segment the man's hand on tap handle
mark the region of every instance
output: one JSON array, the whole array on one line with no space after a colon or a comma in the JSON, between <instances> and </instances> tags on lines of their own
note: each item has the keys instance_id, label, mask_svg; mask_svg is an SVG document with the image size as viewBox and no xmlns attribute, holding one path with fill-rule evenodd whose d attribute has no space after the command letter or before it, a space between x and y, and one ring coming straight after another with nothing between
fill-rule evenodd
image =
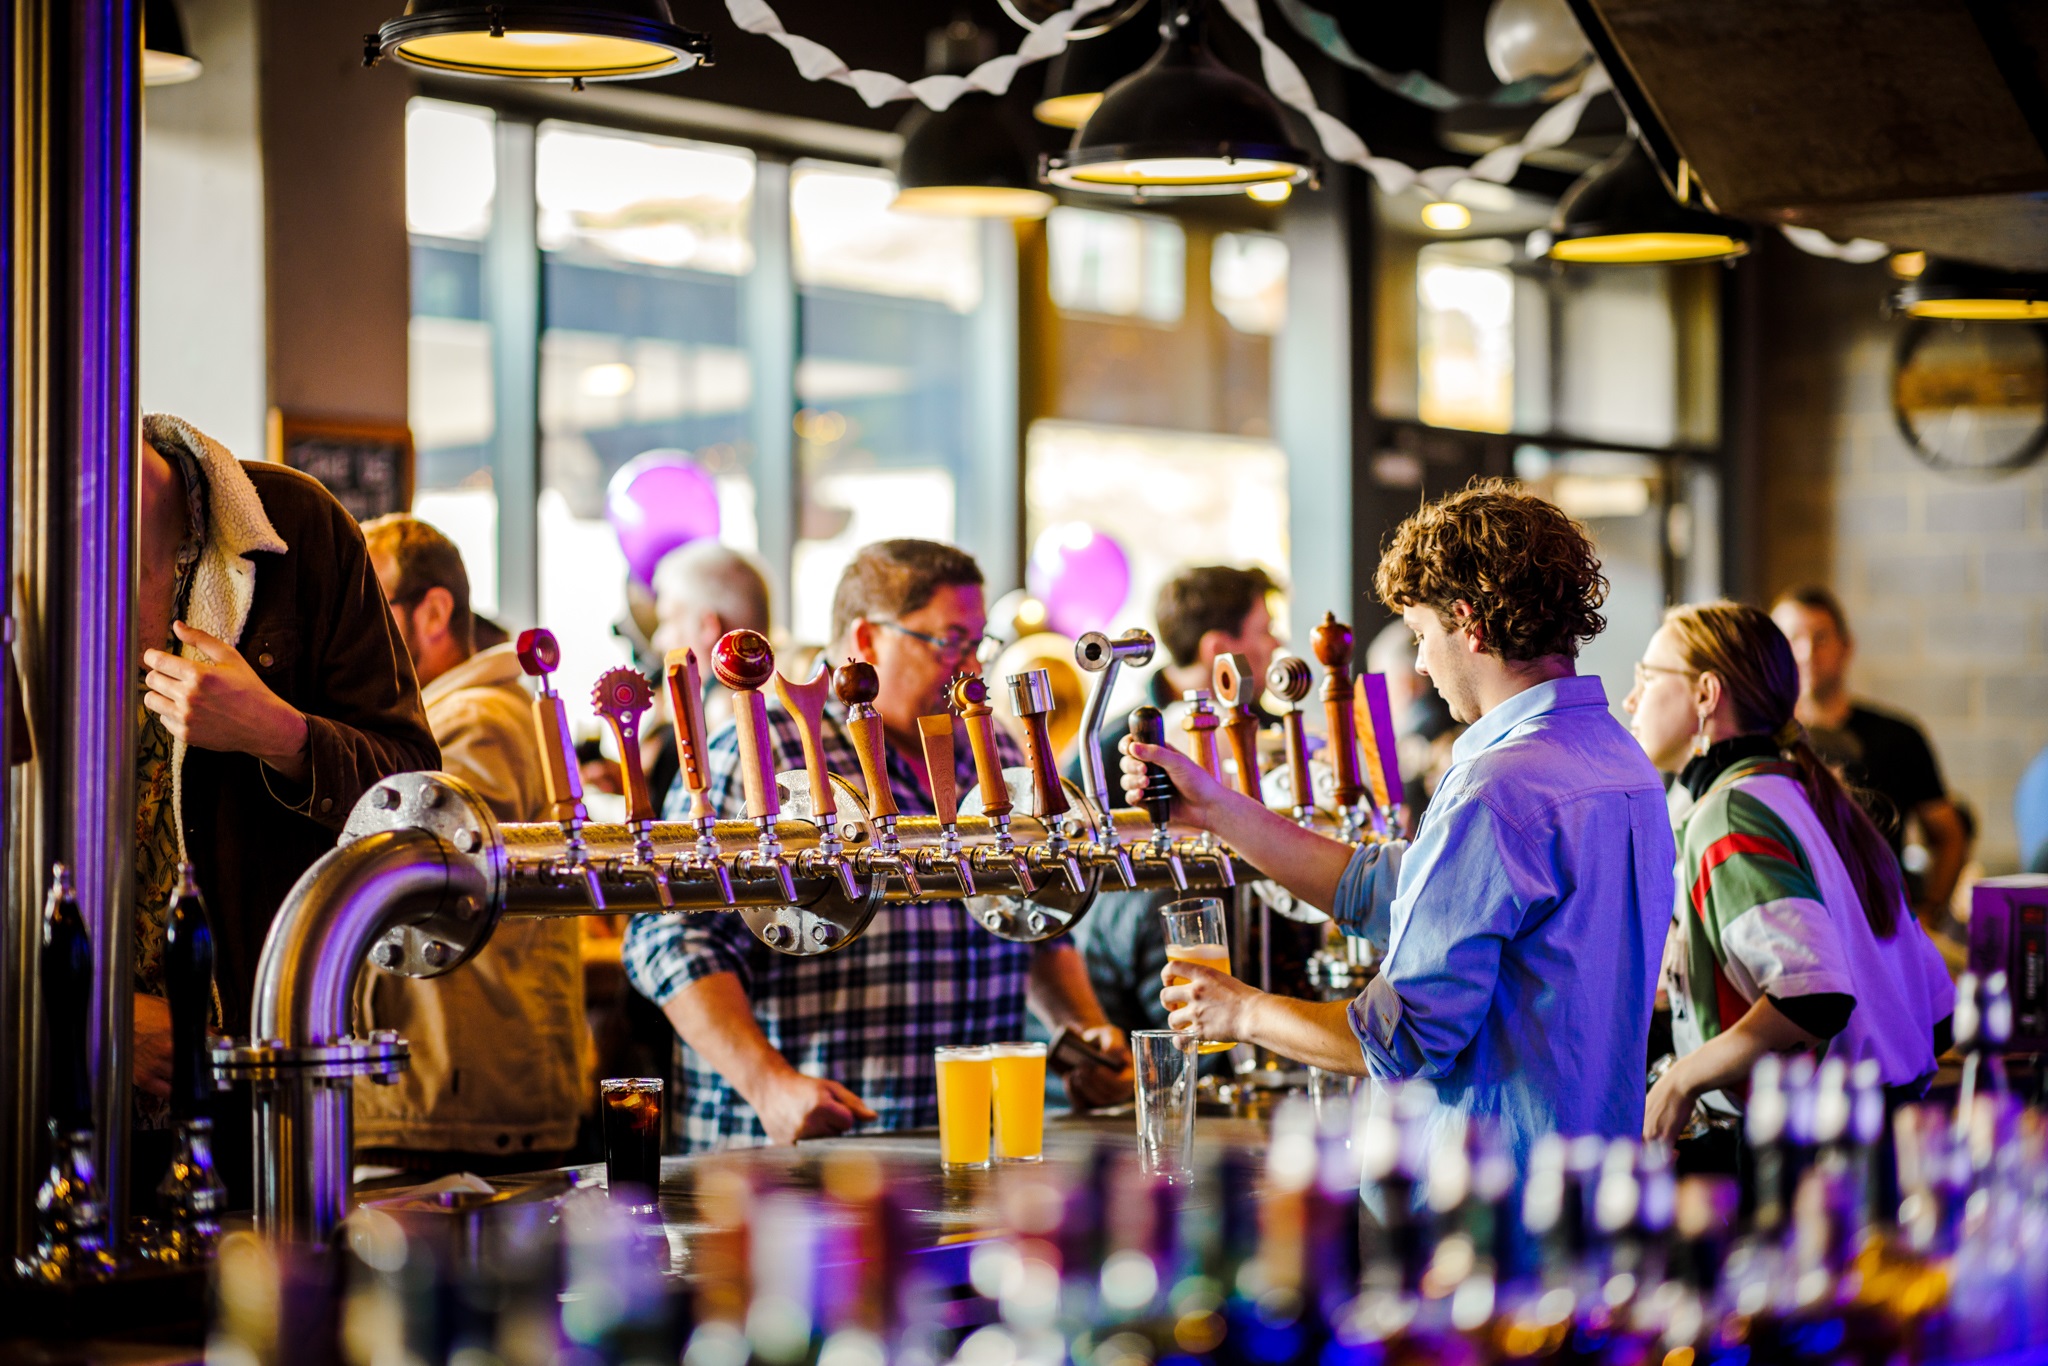
<instances>
[{"instance_id":1,"label":"man's hand on tap handle","mask_svg":"<svg viewBox=\"0 0 2048 1366\"><path fill-rule=\"evenodd\" d=\"M1174 828L1212 831L1230 802L1252 805L1248 799L1230 789L1186 755L1171 746L1146 744L1128 736L1120 743L1120 781L1127 803L1143 808L1147 764L1166 769L1175 789L1172 812Z\"/></svg>"},{"instance_id":2,"label":"man's hand on tap handle","mask_svg":"<svg viewBox=\"0 0 2048 1366\"><path fill-rule=\"evenodd\" d=\"M877 1118L852 1090L832 1080L809 1076L792 1069L766 1080L756 1108L771 1143L785 1146L806 1139L829 1137L848 1132L856 1123Z\"/></svg>"}]
</instances>

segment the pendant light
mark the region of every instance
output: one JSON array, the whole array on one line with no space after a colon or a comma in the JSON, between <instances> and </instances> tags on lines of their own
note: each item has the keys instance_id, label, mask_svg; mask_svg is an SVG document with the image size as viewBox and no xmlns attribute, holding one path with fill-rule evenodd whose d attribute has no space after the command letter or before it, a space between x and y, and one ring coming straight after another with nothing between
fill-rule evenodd
<instances>
[{"instance_id":1,"label":"pendant light","mask_svg":"<svg viewBox=\"0 0 2048 1366\"><path fill-rule=\"evenodd\" d=\"M668 0L566 0L469 4L459 0L409 0L405 13L366 38L365 62L371 66L387 55L423 68L466 75L570 81L638 79L683 70L712 60L708 38L675 25Z\"/></svg>"},{"instance_id":2,"label":"pendant light","mask_svg":"<svg viewBox=\"0 0 2048 1366\"><path fill-rule=\"evenodd\" d=\"M171 85L193 80L201 74L202 66L189 47L180 15L174 0L147 0L144 15L143 79L145 86Z\"/></svg>"},{"instance_id":3,"label":"pendant light","mask_svg":"<svg viewBox=\"0 0 2048 1366\"><path fill-rule=\"evenodd\" d=\"M1916 318L1964 321L2048 321L2048 275L2005 271L1929 256L1919 274L1902 285L1894 298L1898 308Z\"/></svg>"},{"instance_id":4,"label":"pendant light","mask_svg":"<svg viewBox=\"0 0 2048 1366\"><path fill-rule=\"evenodd\" d=\"M1548 257L1563 262L1601 264L1644 264L1732 259L1748 252L1751 235L1748 225L1689 205L1674 197L1649 155L1633 137L1620 154L1587 174L1564 195L1551 222Z\"/></svg>"},{"instance_id":5,"label":"pendant light","mask_svg":"<svg viewBox=\"0 0 2048 1366\"><path fill-rule=\"evenodd\" d=\"M1162 46L1140 70L1113 85L1066 152L1045 159L1045 179L1064 188L1137 197L1244 193L1253 185L1302 182L1314 173L1311 155L1293 144L1276 101L1262 87L1225 67L1202 42L1199 0L1168 0L1161 26Z\"/></svg>"},{"instance_id":6,"label":"pendant light","mask_svg":"<svg viewBox=\"0 0 2048 1366\"><path fill-rule=\"evenodd\" d=\"M1126 14L1114 27L1084 39L1078 32L1066 48L1048 63L1043 94L1033 108L1034 117L1046 124L1070 129L1079 128L1092 115L1110 86L1139 69L1157 49L1156 5L1149 2Z\"/></svg>"},{"instance_id":7,"label":"pendant light","mask_svg":"<svg viewBox=\"0 0 2048 1366\"><path fill-rule=\"evenodd\" d=\"M1007 119L1001 101L986 92L967 91L941 112L917 105L897 127L903 146L894 168L899 189L891 209L919 215L1021 219L1043 217L1053 206L1053 196L1039 185L1031 153ZM927 34L926 74L961 74L972 69L994 48L992 38L970 21L962 19Z\"/></svg>"}]
</instances>

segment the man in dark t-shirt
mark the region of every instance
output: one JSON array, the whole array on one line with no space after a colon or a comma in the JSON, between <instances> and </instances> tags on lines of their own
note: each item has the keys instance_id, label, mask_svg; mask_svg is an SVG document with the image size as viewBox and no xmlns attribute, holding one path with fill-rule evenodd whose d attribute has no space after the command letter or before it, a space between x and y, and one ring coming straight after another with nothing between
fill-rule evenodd
<instances>
[{"instance_id":1,"label":"man in dark t-shirt","mask_svg":"<svg viewBox=\"0 0 2048 1366\"><path fill-rule=\"evenodd\" d=\"M1838 600L1825 588L1809 585L1781 595L1773 609L1772 617L1791 643L1800 670L1801 694L1796 713L1818 751L1864 799L1896 851L1902 850L1908 821L1917 824L1929 858L1925 870L1908 876L1916 913L1929 928L1947 927L1949 902L1968 855L1969 838L1960 815L1946 793L1935 756L1920 726L1905 718L1854 700L1845 681L1854 645Z\"/></svg>"}]
</instances>

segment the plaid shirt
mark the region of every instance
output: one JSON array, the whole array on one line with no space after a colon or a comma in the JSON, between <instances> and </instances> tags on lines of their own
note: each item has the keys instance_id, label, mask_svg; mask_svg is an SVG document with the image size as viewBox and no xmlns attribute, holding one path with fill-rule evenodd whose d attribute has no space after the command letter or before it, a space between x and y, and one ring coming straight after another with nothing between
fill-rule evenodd
<instances>
[{"instance_id":1,"label":"plaid shirt","mask_svg":"<svg viewBox=\"0 0 2048 1366\"><path fill-rule=\"evenodd\" d=\"M886 906L854 942L829 956L793 957L766 947L730 912L633 917L622 948L627 975L638 992L663 1005L693 982L724 971L737 974L769 1043L799 1071L845 1084L878 1114L867 1131L931 1127L937 1124L934 1048L1022 1038L1026 981L1034 947L991 936L956 900ZM696 1050L681 1048L684 1151L763 1143L767 1134L751 1106ZM710 802L726 818L745 815L737 732L729 723L707 741ZM930 814L932 803L909 765L890 747L885 758L892 791L903 814ZM799 726L785 711L771 704L769 718L776 771L803 770ZM823 746L827 767L837 775L858 775L858 759L836 709L828 709ZM969 745L957 745L956 770L963 793L976 784ZM688 794L679 781L667 797L666 818L687 820ZM997 741L1006 766L1024 762L1015 742L1000 732Z\"/></svg>"}]
</instances>

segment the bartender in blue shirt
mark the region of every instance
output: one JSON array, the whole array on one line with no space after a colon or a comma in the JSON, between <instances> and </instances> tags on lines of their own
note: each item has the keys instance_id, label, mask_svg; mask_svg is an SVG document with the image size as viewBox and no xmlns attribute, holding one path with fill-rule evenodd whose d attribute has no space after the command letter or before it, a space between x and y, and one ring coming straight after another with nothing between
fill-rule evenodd
<instances>
[{"instance_id":1,"label":"bartender in blue shirt","mask_svg":"<svg viewBox=\"0 0 2048 1366\"><path fill-rule=\"evenodd\" d=\"M1143 762L1165 765L1180 795L1177 820L1215 832L1248 861L1386 952L1380 974L1356 1000L1322 1003L1272 996L1196 963L1174 963L1163 997L1173 1028L1256 1044L1309 1065L1386 1081L1424 1079L1436 1092L1438 1125L1454 1110L1493 1127L1524 1166L1534 1142L1547 1132L1632 1137L1642 1133L1647 1035L1673 891L1674 847L1661 783L1639 746L1611 713L1599 678L1575 676L1577 649L1602 630L1606 581L1587 533L1553 504L1490 480L1428 505L1400 525L1376 573L1376 591L1418 637L1418 671L1429 676L1465 730L1413 844L1349 845L1307 830L1224 787L1173 749L1126 742L1123 783L1134 795L1143 785Z\"/></svg>"}]
</instances>

